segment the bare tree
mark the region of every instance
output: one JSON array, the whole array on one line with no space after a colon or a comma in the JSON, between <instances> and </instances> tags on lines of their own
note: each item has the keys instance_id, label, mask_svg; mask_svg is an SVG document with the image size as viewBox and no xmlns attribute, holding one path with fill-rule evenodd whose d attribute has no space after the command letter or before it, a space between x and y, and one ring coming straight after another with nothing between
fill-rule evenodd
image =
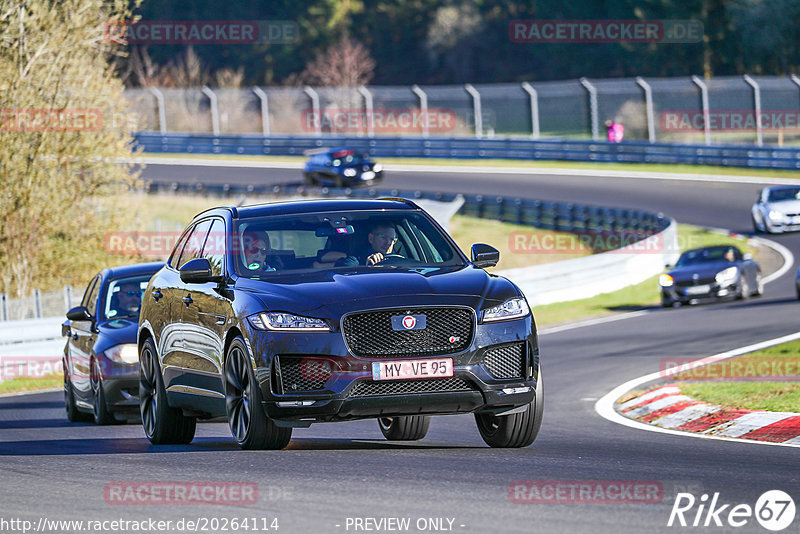
<instances>
[{"instance_id":1,"label":"bare tree","mask_svg":"<svg viewBox=\"0 0 800 534\"><path fill-rule=\"evenodd\" d=\"M325 86L342 87L355 87L366 84L373 78L375 63L368 50L364 45L345 36L334 45L318 56L306 68L300 78L305 83Z\"/></svg>"}]
</instances>

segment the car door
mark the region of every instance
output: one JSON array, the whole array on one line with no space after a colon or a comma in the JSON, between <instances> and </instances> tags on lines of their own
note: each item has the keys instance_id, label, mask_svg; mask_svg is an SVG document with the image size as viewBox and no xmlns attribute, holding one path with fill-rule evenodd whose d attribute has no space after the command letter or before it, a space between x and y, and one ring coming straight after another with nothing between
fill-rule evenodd
<instances>
[{"instance_id":1,"label":"car door","mask_svg":"<svg viewBox=\"0 0 800 534\"><path fill-rule=\"evenodd\" d=\"M87 308L92 317L90 321L69 321L70 337L69 343L70 377L74 390L76 403L80 404L84 407L90 407L91 397L90 377L92 349L95 339L94 327L97 316L97 303L102 283L102 278L99 273L89 285L82 301L81 305Z\"/></svg>"}]
</instances>

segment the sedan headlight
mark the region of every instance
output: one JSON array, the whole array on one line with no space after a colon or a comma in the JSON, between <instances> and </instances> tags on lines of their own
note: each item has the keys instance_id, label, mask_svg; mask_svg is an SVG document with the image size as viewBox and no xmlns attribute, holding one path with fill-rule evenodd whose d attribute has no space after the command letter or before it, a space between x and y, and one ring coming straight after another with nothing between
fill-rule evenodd
<instances>
[{"instance_id":1,"label":"sedan headlight","mask_svg":"<svg viewBox=\"0 0 800 534\"><path fill-rule=\"evenodd\" d=\"M660 286L663 287L669 287L673 286L674 282L674 280L672 276L668 274L661 274L658 281Z\"/></svg>"},{"instance_id":2,"label":"sedan headlight","mask_svg":"<svg viewBox=\"0 0 800 534\"><path fill-rule=\"evenodd\" d=\"M117 363L131 364L138 363L139 359L138 349L136 344L121 344L110 347L103 352L108 358Z\"/></svg>"},{"instance_id":3,"label":"sedan headlight","mask_svg":"<svg viewBox=\"0 0 800 534\"><path fill-rule=\"evenodd\" d=\"M356 169L352 168L346 168L343 172L344 176L351 177L356 176L357 172Z\"/></svg>"},{"instance_id":4,"label":"sedan headlight","mask_svg":"<svg viewBox=\"0 0 800 534\"><path fill-rule=\"evenodd\" d=\"M381 171L382 169L382 165L379 163L375 163L373 167L373 171L376 172L376 173Z\"/></svg>"},{"instance_id":5,"label":"sedan headlight","mask_svg":"<svg viewBox=\"0 0 800 534\"><path fill-rule=\"evenodd\" d=\"M527 316L530 312L528 304L523 297L518 297L507 300L503 304L483 310L482 322L491 322L515 319Z\"/></svg>"},{"instance_id":6,"label":"sedan headlight","mask_svg":"<svg viewBox=\"0 0 800 534\"><path fill-rule=\"evenodd\" d=\"M784 218L782 213L778 211L774 210L770 210L768 214L768 216L772 221L781 222Z\"/></svg>"},{"instance_id":7,"label":"sedan headlight","mask_svg":"<svg viewBox=\"0 0 800 534\"><path fill-rule=\"evenodd\" d=\"M726 286L732 284L736 279L738 275L738 268L734 266L725 269L719 272L715 277L716 282L721 286Z\"/></svg>"},{"instance_id":8,"label":"sedan headlight","mask_svg":"<svg viewBox=\"0 0 800 534\"><path fill-rule=\"evenodd\" d=\"M330 332L330 328L326 322L320 319L302 316L281 312L264 312L249 317L250 323L256 328L261 330L280 331L326 332Z\"/></svg>"}]
</instances>

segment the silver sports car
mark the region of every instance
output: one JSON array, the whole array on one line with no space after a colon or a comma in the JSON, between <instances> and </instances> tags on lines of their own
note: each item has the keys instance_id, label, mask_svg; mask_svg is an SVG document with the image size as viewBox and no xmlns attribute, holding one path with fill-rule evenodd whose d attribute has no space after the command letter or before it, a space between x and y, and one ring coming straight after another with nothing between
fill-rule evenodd
<instances>
[{"instance_id":1,"label":"silver sports car","mask_svg":"<svg viewBox=\"0 0 800 534\"><path fill-rule=\"evenodd\" d=\"M751 211L754 230L758 232L779 233L787 231L800 230L800 186L770 186L762 189Z\"/></svg>"}]
</instances>

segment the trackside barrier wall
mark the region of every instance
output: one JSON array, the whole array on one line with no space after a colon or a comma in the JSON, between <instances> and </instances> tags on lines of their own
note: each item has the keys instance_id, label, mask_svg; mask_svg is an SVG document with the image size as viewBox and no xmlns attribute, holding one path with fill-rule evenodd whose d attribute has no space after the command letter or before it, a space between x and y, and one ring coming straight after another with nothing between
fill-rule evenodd
<instances>
[{"instance_id":1,"label":"trackside barrier wall","mask_svg":"<svg viewBox=\"0 0 800 534\"><path fill-rule=\"evenodd\" d=\"M774 148L734 145L713 145L631 142L614 143L572 140L436 138L332 136L319 137L239 135L172 134L164 135L140 132L134 136L135 143L148 153L223 154L270 155L277 156L301 156L307 150L323 147L346 146L364 151L375 157L548 160L669 164L710 165L728 167L762 168L800 170L800 148Z\"/></svg>"}]
</instances>

